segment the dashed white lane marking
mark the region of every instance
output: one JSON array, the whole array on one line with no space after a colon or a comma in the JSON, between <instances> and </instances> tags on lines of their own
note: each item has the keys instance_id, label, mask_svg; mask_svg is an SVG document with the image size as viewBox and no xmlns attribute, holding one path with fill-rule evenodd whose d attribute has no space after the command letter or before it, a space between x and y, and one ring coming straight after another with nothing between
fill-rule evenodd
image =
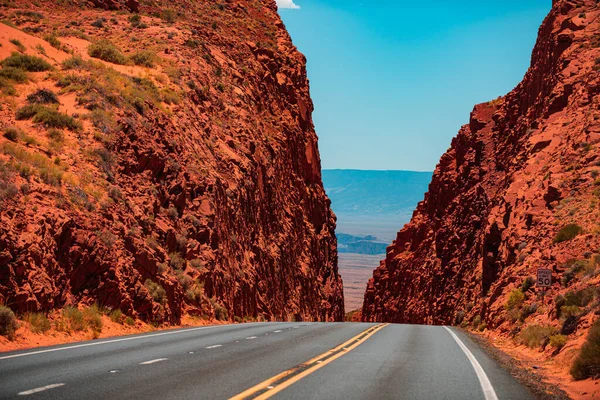
<instances>
[{"instance_id":1,"label":"dashed white lane marking","mask_svg":"<svg viewBox=\"0 0 600 400\"><path fill-rule=\"evenodd\" d=\"M161 362L169 359L165 358L158 358L160 359L155 359L139 363L139 365L148 365L160 362Z\"/></svg>"},{"instance_id":2,"label":"dashed white lane marking","mask_svg":"<svg viewBox=\"0 0 600 400\"><path fill-rule=\"evenodd\" d=\"M194 354L194 351L189 351L188 354Z\"/></svg>"},{"instance_id":3,"label":"dashed white lane marking","mask_svg":"<svg viewBox=\"0 0 600 400\"><path fill-rule=\"evenodd\" d=\"M52 384L45 386L25 391L19 392L18 395L21 396L29 395L37 393L51 389L63 386L66 384L62 383L58 383L56 384Z\"/></svg>"},{"instance_id":4,"label":"dashed white lane marking","mask_svg":"<svg viewBox=\"0 0 600 400\"><path fill-rule=\"evenodd\" d=\"M40 354L51 352L61 351L79 348L122 342L127 341L140 340L154 337L177 334L187 333L200 330L217 328L219 326L212 326L208 327L201 327L182 330L164 332L140 336L120 338L121 339L106 340L104 341L87 343L65 347L42 350L16 354L0 357L0 360L10 359L15 358Z\"/></svg>"},{"instance_id":5,"label":"dashed white lane marking","mask_svg":"<svg viewBox=\"0 0 600 400\"><path fill-rule=\"evenodd\" d=\"M246 337L246 340L252 340L258 338L255 336L249 336L251 337Z\"/></svg>"},{"instance_id":6,"label":"dashed white lane marking","mask_svg":"<svg viewBox=\"0 0 600 400\"><path fill-rule=\"evenodd\" d=\"M116 373L120 371L118 370L110 370L109 372L112 373Z\"/></svg>"},{"instance_id":7,"label":"dashed white lane marking","mask_svg":"<svg viewBox=\"0 0 600 400\"><path fill-rule=\"evenodd\" d=\"M459 346L464 352L471 363L476 373L478 378L486 400L498 400L497 396L494 389L485 372L477 360L471 352L455 333L450 329L445 326L444 327L450 334L454 339Z\"/></svg>"},{"instance_id":8,"label":"dashed white lane marking","mask_svg":"<svg viewBox=\"0 0 600 400\"><path fill-rule=\"evenodd\" d=\"M237 340L236 339L235 343L239 343L241 341Z\"/></svg>"},{"instance_id":9,"label":"dashed white lane marking","mask_svg":"<svg viewBox=\"0 0 600 400\"><path fill-rule=\"evenodd\" d=\"M293 326L292 329L297 329L300 327L298 326Z\"/></svg>"},{"instance_id":10,"label":"dashed white lane marking","mask_svg":"<svg viewBox=\"0 0 600 400\"><path fill-rule=\"evenodd\" d=\"M275 387L273 386L267 386L267 389L272 389Z\"/></svg>"},{"instance_id":11,"label":"dashed white lane marking","mask_svg":"<svg viewBox=\"0 0 600 400\"><path fill-rule=\"evenodd\" d=\"M218 345L214 345L206 347L206 349L211 349L221 347L223 346L220 344L216 344Z\"/></svg>"},{"instance_id":12,"label":"dashed white lane marking","mask_svg":"<svg viewBox=\"0 0 600 400\"><path fill-rule=\"evenodd\" d=\"M275 330L274 333L278 333L282 332L282 330Z\"/></svg>"}]
</instances>

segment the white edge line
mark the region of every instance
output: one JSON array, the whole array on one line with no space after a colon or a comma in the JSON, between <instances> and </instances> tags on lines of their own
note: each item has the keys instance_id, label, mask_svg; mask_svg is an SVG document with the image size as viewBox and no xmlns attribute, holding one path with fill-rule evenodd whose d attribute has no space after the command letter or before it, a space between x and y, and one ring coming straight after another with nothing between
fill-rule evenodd
<instances>
[{"instance_id":1,"label":"white edge line","mask_svg":"<svg viewBox=\"0 0 600 400\"><path fill-rule=\"evenodd\" d=\"M19 392L17 395L21 396L34 394L40 392L51 389L63 386L66 384L62 383L56 383L58 384L53 384L33 389L25 391Z\"/></svg>"},{"instance_id":2,"label":"white edge line","mask_svg":"<svg viewBox=\"0 0 600 400\"><path fill-rule=\"evenodd\" d=\"M95 346L114 343L126 341L138 340L161 336L176 334L180 334L199 330L215 328L220 326L208 326L206 327L201 327L189 329L165 332L158 333L141 336L131 337L88 343L58 348L49 349L11 355L0 357L0 360L9 359L40 354L51 352L67 350L85 347Z\"/></svg>"},{"instance_id":3,"label":"white edge line","mask_svg":"<svg viewBox=\"0 0 600 400\"><path fill-rule=\"evenodd\" d=\"M206 349L211 349L221 347L223 346L220 344L216 344L218 345L214 345L206 347Z\"/></svg>"},{"instance_id":4,"label":"white edge line","mask_svg":"<svg viewBox=\"0 0 600 400\"><path fill-rule=\"evenodd\" d=\"M498 400L497 396L494 389L485 372L475 357L471 352L455 333L450 329L445 326L444 327L450 334L465 354L471 363L479 380L482 389L486 400Z\"/></svg>"},{"instance_id":5,"label":"white edge line","mask_svg":"<svg viewBox=\"0 0 600 400\"><path fill-rule=\"evenodd\" d=\"M139 363L139 365L148 365L153 364L159 362L169 360L166 358L158 358L160 359L155 359Z\"/></svg>"}]
</instances>

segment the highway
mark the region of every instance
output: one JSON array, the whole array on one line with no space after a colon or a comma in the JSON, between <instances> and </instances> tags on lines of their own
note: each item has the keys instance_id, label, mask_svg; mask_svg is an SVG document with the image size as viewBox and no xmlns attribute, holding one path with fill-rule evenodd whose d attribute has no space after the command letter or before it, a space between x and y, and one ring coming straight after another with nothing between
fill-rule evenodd
<instances>
[{"instance_id":1,"label":"highway","mask_svg":"<svg viewBox=\"0 0 600 400\"><path fill-rule=\"evenodd\" d=\"M384 324L290 322L286 323L252 323L180 329L84 342L0 354L0 398L63 399L304 399L530 399L531 395L460 330L452 327Z\"/></svg>"}]
</instances>

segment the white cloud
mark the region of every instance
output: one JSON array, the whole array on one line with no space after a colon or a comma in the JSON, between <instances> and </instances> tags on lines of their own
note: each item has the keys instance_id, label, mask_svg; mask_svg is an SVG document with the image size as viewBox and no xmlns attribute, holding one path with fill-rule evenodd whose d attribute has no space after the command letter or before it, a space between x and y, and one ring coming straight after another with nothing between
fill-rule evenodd
<instances>
[{"instance_id":1,"label":"white cloud","mask_svg":"<svg viewBox=\"0 0 600 400\"><path fill-rule=\"evenodd\" d=\"M299 8L301 7L294 3L294 0L276 0L277 4L279 8L292 9L301 9Z\"/></svg>"}]
</instances>

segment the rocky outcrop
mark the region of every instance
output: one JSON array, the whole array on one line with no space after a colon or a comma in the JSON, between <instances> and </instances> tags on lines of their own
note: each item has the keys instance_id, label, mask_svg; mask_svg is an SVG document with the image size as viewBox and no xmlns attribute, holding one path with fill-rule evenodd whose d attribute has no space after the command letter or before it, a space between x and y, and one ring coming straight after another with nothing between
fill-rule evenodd
<instances>
[{"instance_id":1,"label":"rocky outcrop","mask_svg":"<svg viewBox=\"0 0 600 400\"><path fill-rule=\"evenodd\" d=\"M17 137L0 137L0 165L4 187L0 201L0 301L18 312L45 311L69 305L97 303L148 320L178 322L184 313L221 319L340 320L344 317L342 283L338 273L334 217L322 185L317 141L311 117L312 109L304 57L296 50L277 13L274 0L234 2L190 1L141 2L139 17L121 11L134 2L94 1L95 6L58 4L52 1L18 2L24 10L39 12L40 18L29 18L11 10L2 17L14 18L18 28L10 33L32 43L25 51L51 62L54 71L29 73L31 80L11 96L2 94L1 128L15 128L21 132ZM57 110L74 118L80 128L54 130L35 119L17 118L11 102L24 107L27 95L44 88L58 95ZM124 57L89 58L89 45L111 43ZM59 33L52 47L42 42L45 53L36 53L33 43L52 32ZM12 48L7 39L2 48Z\"/></svg>"},{"instance_id":2,"label":"rocky outcrop","mask_svg":"<svg viewBox=\"0 0 600 400\"><path fill-rule=\"evenodd\" d=\"M529 318L559 326L561 322L555 317L553 299L559 294L578 291L598 284L597 272L598 260L594 255L600 247L598 235L598 177L600 161L600 70L599 9L596 1L563 1L553 1L552 10L541 26L529 69L522 82L506 96L474 108L468 125L463 126L438 164L424 201L419 204L410 222L400 232L367 286L362 313L362 320L441 324L482 321L489 327L509 331ZM554 283L546 294L545 302L550 304L539 310L541 289L522 284L529 277L534 277L538 268L553 269ZM533 315L516 315L521 322L508 315L505 306L508 293L522 288ZM576 224L583 230L563 241L556 234L569 224ZM571 269L574 260L579 260L588 273ZM595 303L587 305L587 313Z\"/></svg>"}]
</instances>

